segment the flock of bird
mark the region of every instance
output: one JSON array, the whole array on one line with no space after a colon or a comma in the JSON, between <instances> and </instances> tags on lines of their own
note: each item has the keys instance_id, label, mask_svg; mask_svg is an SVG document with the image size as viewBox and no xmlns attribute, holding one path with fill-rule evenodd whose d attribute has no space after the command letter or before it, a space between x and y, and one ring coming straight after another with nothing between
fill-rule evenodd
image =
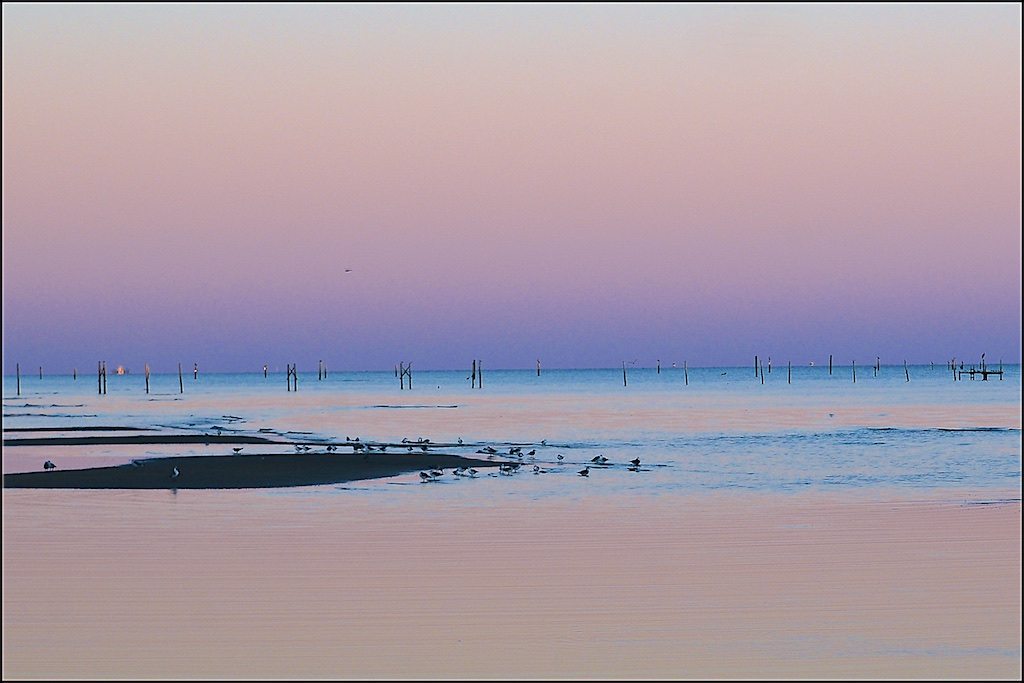
<instances>
[{"instance_id":1,"label":"flock of bird","mask_svg":"<svg viewBox=\"0 0 1024 683\"><path fill-rule=\"evenodd\" d=\"M492 459L499 455L505 455L522 460L524 456L535 458L537 451L532 449L524 454L521 446L511 446L505 454L491 446L485 446L475 452L487 455L488 459ZM346 437L346 443L352 446L354 452L386 452L389 444L379 444L375 446L361 442L359 438ZM576 473L580 476L589 477L591 467L606 465L610 460L602 454L591 458L590 463ZM499 463L499 475L511 476L519 472L524 463L517 461ZM419 472L420 482L425 483L439 481L445 472L443 468ZM401 440L410 452L416 447L427 453L431 440L420 437L414 442L407 438ZM479 472L476 468L459 467L451 471L454 477L476 477ZM627 469L634 472L640 471L641 459L637 457L629 462ZM544 474L550 471L537 464L532 464L532 473L536 475ZM294 444L295 452L300 453L312 450L309 444ZM56 465L48 459L42 467L47 471L56 469ZM181 475L179 469L174 465L169 478L176 479ZM338 451L338 445L326 444L325 451L332 453ZM238 456L245 447L232 447L234 454ZM560 465L564 459L564 455L560 453L556 455ZM458 445L464 445L463 438L458 438ZM541 440L541 446L547 446L547 440Z\"/></svg>"}]
</instances>

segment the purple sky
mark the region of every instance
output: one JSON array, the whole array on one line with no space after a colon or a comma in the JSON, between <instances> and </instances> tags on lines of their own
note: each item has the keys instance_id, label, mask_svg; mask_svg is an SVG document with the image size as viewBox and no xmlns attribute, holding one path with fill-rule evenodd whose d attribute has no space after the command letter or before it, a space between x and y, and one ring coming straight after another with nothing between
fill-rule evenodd
<instances>
[{"instance_id":1,"label":"purple sky","mask_svg":"<svg viewBox=\"0 0 1024 683\"><path fill-rule=\"evenodd\" d=\"M322 357L335 369L386 369L403 359L423 368L463 367L479 357L490 367L595 367L638 358L641 363L748 364L756 353L777 359L941 362L952 356L1019 361L1021 344L1021 11L1019 5L437 5L4 5L3 368L43 366L56 373L91 367L99 360L162 371L197 360L206 370L247 370L294 361L309 369Z\"/></svg>"}]
</instances>

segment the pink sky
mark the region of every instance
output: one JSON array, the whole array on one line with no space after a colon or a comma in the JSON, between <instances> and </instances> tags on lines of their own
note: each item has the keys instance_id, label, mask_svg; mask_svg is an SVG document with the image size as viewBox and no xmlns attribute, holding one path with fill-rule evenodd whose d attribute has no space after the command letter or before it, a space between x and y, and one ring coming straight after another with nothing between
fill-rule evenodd
<instances>
[{"instance_id":1,"label":"pink sky","mask_svg":"<svg viewBox=\"0 0 1024 683\"><path fill-rule=\"evenodd\" d=\"M284 5L5 5L4 18L4 366L86 367L103 357L168 369L178 360L200 359L210 370L250 370L266 361L330 359L333 368L389 368L402 358L426 367L460 367L479 357L495 367L616 365L624 358L689 360L694 365L747 363L754 353L797 359L886 357L924 362L980 355L1020 360L1021 13L1019 5L613 5L516 6Z\"/></svg>"}]
</instances>

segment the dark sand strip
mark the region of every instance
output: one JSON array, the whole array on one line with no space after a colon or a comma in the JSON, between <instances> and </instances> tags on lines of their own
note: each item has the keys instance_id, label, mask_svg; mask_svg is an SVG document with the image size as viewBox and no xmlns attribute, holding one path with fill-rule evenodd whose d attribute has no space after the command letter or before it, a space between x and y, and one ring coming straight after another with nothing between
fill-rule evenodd
<instances>
[{"instance_id":1,"label":"dark sand strip","mask_svg":"<svg viewBox=\"0 0 1024 683\"><path fill-rule=\"evenodd\" d=\"M173 435L92 436L70 437L47 437L4 439L3 446L44 446L67 445L103 445L134 444L139 445L217 443L244 444L287 444L287 443L254 436L248 436L179 434Z\"/></svg>"},{"instance_id":2,"label":"dark sand strip","mask_svg":"<svg viewBox=\"0 0 1024 683\"><path fill-rule=\"evenodd\" d=\"M213 456L195 456L143 459L130 464L111 467L8 474L4 475L4 488L140 489L220 489L285 487L330 484L359 480L388 477L419 470L456 468L461 466L478 468L497 467L497 462L447 455L382 454L363 455L353 454L268 454L263 455ZM175 467L178 471L177 477L172 477Z\"/></svg>"},{"instance_id":3,"label":"dark sand strip","mask_svg":"<svg viewBox=\"0 0 1024 683\"><path fill-rule=\"evenodd\" d=\"M153 428L134 427L122 426L82 426L62 427L49 426L45 427L29 427L3 428L3 432L70 432L93 431L154 431Z\"/></svg>"}]
</instances>

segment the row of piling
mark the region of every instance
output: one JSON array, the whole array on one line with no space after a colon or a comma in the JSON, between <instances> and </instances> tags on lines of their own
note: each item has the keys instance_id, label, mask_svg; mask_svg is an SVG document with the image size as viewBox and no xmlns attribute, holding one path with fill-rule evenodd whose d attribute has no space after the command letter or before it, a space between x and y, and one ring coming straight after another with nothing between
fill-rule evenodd
<instances>
[{"instance_id":1,"label":"row of piling","mask_svg":"<svg viewBox=\"0 0 1024 683\"><path fill-rule=\"evenodd\" d=\"M1004 372L1001 358L997 369L989 369L983 352L979 365L966 366L962 360L958 363L955 357L946 362L947 368L952 374L953 381L962 381L965 374L973 381L977 376L986 382L991 374L998 376L1001 382ZM394 367L395 377L399 379L400 390L412 389L412 364L403 361ZM483 388L483 362L475 358L471 364L470 374L471 388ZM759 355L754 355L754 375L765 385L765 375L772 373L772 359L768 357L766 367ZM97 361L97 387L99 396L107 394L107 361ZM298 375L296 363L286 364L286 379L287 391L298 391ZM321 359L318 364L318 382L328 378L327 365ZM144 369L146 394L150 394L150 366L146 362ZM16 392L20 397L21 387L20 363L16 363ZM182 364L178 362L179 393L184 393ZM880 357L876 357L876 361L872 366L873 376L878 377L881 372ZM627 361L622 361L623 386L628 386ZM682 366L684 385L688 386L688 364L684 359ZM787 360L787 384L792 384L792 362ZM908 363L904 359L903 364L906 383L911 381ZM852 382L857 383L856 360L851 362ZM833 357L830 353L828 370L830 377L834 372ZM541 377L541 363L539 358L536 362L536 376ZM193 379L198 380L198 363L193 364ZM268 378L268 364L264 363L262 368L264 377ZM39 365L38 374L40 381L43 377L43 367ZM661 363L658 359L656 367L657 374L661 374ZM77 368L73 368L73 379L77 380ZM120 367L117 374L123 374Z\"/></svg>"}]
</instances>

